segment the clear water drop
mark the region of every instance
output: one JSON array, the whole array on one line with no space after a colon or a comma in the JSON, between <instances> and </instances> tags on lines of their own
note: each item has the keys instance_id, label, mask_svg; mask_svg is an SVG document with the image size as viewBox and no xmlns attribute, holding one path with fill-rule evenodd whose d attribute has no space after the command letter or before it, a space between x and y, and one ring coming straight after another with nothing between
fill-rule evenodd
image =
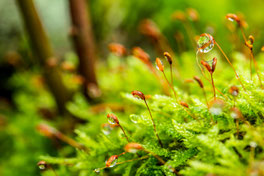
<instances>
[{"instance_id":1,"label":"clear water drop","mask_svg":"<svg viewBox=\"0 0 264 176\"><path fill-rule=\"evenodd\" d=\"M40 170L45 170L46 169L46 165L44 164L40 164L39 167Z\"/></svg>"},{"instance_id":2,"label":"clear water drop","mask_svg":"<svg viewBox=\"0 0 264 176\"><path fill-rule=\"evenodd\" d=\"M198 51L202 53L206 53L210 52L213 48L215 43L213 37L210 35L205 33L203 34L202 34L197 42L198 46Z\"/></svg>"},{"instance_id":3,"label":"clear water drop","mask_svg":"<svg viewBox=\"0 0 264 176\"><path fill-rule=\"evenodd\" d=\"M114 118L110 117L109 116L108 121L109 123L113 125L117 123L116 122Z\"/></svg>"},{"instance_id":4,"label":"clear water drop","mask_svg":"<svg viewBox=\"0 0 264 176\"><path fill-rule=\"evenodd\" d=\"M107 124L103 124L102 127L102 132L106 135L108 135L112 132L113 128L111 125L106 123Z\"/></svg>"},{"instance_id":5,"label":"clear water drop","mask_svg":"<svg viewBox=\"0 0 264 176\"><path fill-rule=\"evenodd\" d=\"M140 116L133 114L130 115L130 120L134 123L136 124L136 122L137 124L140 119Z\"/></svg>"},{"instance_id":6,"label":"clear water drop","mask_svg":"<svg viewBox=\"0 0 264 176\"><path fill-rule=\"evenodd\" d=\"M100 168L97 168L93 170L95 171L93 172L100 173Z\"/></svg>"},{"instance_id":7,"label":"clear water drop","mask_svg":"<svg viewBox=\"0 0 264 176\"><path fill-rule=\"evenodd\" d=\"M155 63L157 70L162 71L156 61L156 65ZM161 64L161 66L164 66L163 62L160 60L159 60Z\"/></svg>"}]
</instances>

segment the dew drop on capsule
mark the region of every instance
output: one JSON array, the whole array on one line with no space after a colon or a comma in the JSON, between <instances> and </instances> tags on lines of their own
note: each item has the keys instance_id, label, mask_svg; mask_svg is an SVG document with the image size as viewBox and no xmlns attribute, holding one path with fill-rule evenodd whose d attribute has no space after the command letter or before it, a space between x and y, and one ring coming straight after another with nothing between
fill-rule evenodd
<instances>
[{"instance_id":1,"label":"dew drop on capsule","mask_svg":"<svg viewBox=\"0 0 264 176\"><path fill-rule=\"evenodd\" d=\"M108 120L109 123L114 125L115 124L116 124L115 118L114 120L112 117L109 117Z\"/></svg>"},{"instance_id":2,"label":"dew drop on capsule","mask_svg":"<svg viewBox=\"0 0 264 176\"><path fill-rule=\"evenodd\" d=\"M40 164L39 167L40 170L45 170L46 168L45 164Z\"/></svg>"},{"instance_id":3,"label":"dew drop on capsule","mask_svg":"<svg viewBox=\"0 0 264 176\"><path fill-rule=\"evenodd\" d=\"M93 170L95 171L93 172L100 173L100 168L97 168Z\"/></svg>"},{"instance_id":4,"label":"dew drop on capsule","mask_svg":"<svg viewBox=\"0 0 264 176\"><path fill-rule=\"evenodd\" d=\"M214 40L212 36L208 34L204 33L206 34L202 34L197 42L198 47L198 51L202 53L207 53L211 51L213 49L214 45Z\"/></svg>"},{"instance_id":5,"label":"dew drop on capsule","mask_svg":"<svg viewBox=\"0 0 264 176\"><path fill-rule=\"evenodd\" d=\"M105 135L109 135L113 129L110 124L106 124L108 123L102 125L102 131Z\"/></svg>"},{"instance_id":6,"label":"dew drop on capsule","mask_svg":"<svg viewBox=\"0 0 264 176\"><path fill-rule=\"evenodd\" d=\"M156 62L156 68L160 71L162 71L160 67L161 66L163 66L164 65L162 61L160 59L159 61L161 65L159 66Z\"/></svg>"}]
</instances>

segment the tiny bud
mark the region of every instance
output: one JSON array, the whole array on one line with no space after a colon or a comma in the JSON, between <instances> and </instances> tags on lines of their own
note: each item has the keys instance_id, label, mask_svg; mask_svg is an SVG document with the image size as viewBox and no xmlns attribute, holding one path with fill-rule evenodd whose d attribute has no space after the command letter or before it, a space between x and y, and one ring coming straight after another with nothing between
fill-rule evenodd
<instances>
[{"instance_id":1,"label":"tiny bud","mask_svg":"<svg viewBox=\"0 0 264 176\"><path fill-rule=\"evenodd\" d=\"M210 72L211 74L212 70L209 64L206 62L202 60L201 59L201 63L208 71L209 72Z\"/></svg>"},{"instance_id":2,"label":"tiny bud","mask_svg":"<svg viewBox=\"0 0 264 176\"><path fill-rule=\"evenodd\" d=\"M185 102L181 101L180 104L182 106L186 108L189 108L188 104Z\"/></svg>"},{"instance_id":3,"label":"tiny bud","mask_svg":"<svg viewBox=\"0 0 264 176\"><path fill-rule=\"evenodd\" d=\"M56 135L57 131L56 129L46 124L40 124L36 127L39 132L43 135L47 137L51 137L50 138Z\"/></svg>"},{"instance_id":4,"label":"tiny bud","mask_svg":"<svg viewBox=\"0 0 264 176\"><path fill-rule=\"evenodd\" d=\"M235 21L239 24L237 25L241 25L241 21L238 17L237 15L233 14L228 14L227 13L226 18L231 21Z\"/></svg>"},{"instance_id":5,"label":"tiny bud","mask_svg":"<svg viewBox=\"0 0 264 176\"><path fill-rule=\"evenodd\" d=\"M197 80L197 82L202 89L204 87L203 83L199 77L195 76L193 78L196 82Z\"/></svg>"},{"instance_id":6,"label":"tiny bud","mask_svg":"<svg viewBox=\"0 0 264 176\"><path fill-rule=\"evenodd\" d=\"M194 21L198 21L199 19L199 14L195 9L191 8L187 8L186 11L187 15L189 16L190 20Z\"/></svg>"},{"instance_id":7,"label":"tiny bud","mask_svg":"<svg viewBox=\"0 0 264 176\"><path fill-rule=\"evenodd\" d=\"M212 66L212 70L211 68L212 74L215 70L217 62L217 58L215 56L213 59Z\"/></svg>"},{"instance_id":8,"label":"tiny bud","mask_svg":"<svg viewBox=\"0 0 264 176\"><path fill-rule=\"evenodd\" d=\"M122 57L120 56L125 56L126 54L126 48L122 45L118 43L110 43L108 46L109 51L115 54L116 55Z\"/></svg>"},{"instance_id":9,"label":"tiny bud","mask_svg":"<svg viewBox=\"0 0 264 176\"><path fill-rule=\"evenodd\" d=\"M233 96L235 97L238 96L239 92L239 90L237 86L231 86L229 90L229 93Z\"/></svg>"},{"instance_id":10,"label":"tiny bud","mask_svg":"<svg viewBox=\"0 0 264 176\"><path fill-rule=\"evenodd\" d=\"M119 121L117 117L113 114L107 114L108 122L113 125L115 124L119 124Z\"/></svg>"},{"instance_id":11,"label":"tiny bud","mask_svg":"<svg viewBox=\"0 0 264 176\"><path fill-rule=\"evenodd\" d=\"M160 37L160 31L156 25L152 20L146 19L141 21L139 26L139 30L142 34L147 36L155 40L158 40Z\"/></svg>"},{"instance_id":12,"label":"tiny bud","mask_svg":"<svg viewBox=\"0 0 264 176\"><path fill-rule=\"evenodd\" d=\"M185 21L186 19L185 13L181 11L175 11L172 15L172 19L174 20Z\"/></svg>"},{"instance_id":13,"label":"tiny bud","mask_svg":"<svg viewBox=\"0 0 264 176\"><path fill-rule=\"evenodd\" d=\"M248 48L252 50L253 48L254 38L251 34L248 38L248 39L245 43L245 44Z\"/></svg>"},{"instance_id":14,"label":"tiny bud","mask_svg":"<svg viewBox=\"0 0 264 176\"><path fill-rule=\"evenodd\" d=\"M164 56L167 60L170 65L172 64L172 59L171 55L167 52L164 52Z\"/></svg>"},{"instance_id":15,"label":"tiny bud","mask_svg":"<svg viewBox=\"0 0 264 176\"><path fill-rule=\"evenodd\" d=\"M159 58L156 58L156 65L157 69L161 71L162 72L164 72L164 66L162 62Z\"/></svg>"},{"instance_id":16,"label":"tiny bud","mask_svg":"<svg viewBox=\"0 0 264 176\"><path fill-rule=\"evenodd\" d=\"M75 69L75 65L67 61L65 61L61 63L61 67L63 70L72 72L75 71L76 67Z\"/></svg>"},{"instance_id":17,"label":"tiny bud","mask_svg":"<svg viewBox=\"0 0 264 176\"><path fill-rule=\"evenodd\" d=\"M262 52L264 52L264 46L262 46L261 49Z\"/></svg>"},{"instance_id":18,"label":"tiny bud","mask_svg":"<svg viewBox=\"0 0 264 176\"><path fill-rule=\"evenodd\" d=\"M124 147L126 148L124 148L126 152L133 153L135 153L140 150L143 150L143 148L141 144L135 143L129 143Z\"/></svg>"},{"instance_id":19,"label":"tiny bud","mask_svg":"<svg viewBox=\"0 0 264 176\"><path fill-rule=\"evenodd\" d=\"M146 98L144 94L142 92L138 91L134 90L136 91L132 91L131 94L135 97L140 99L145 100Z\"/></svg>"},{"instance_id":20,"label":"tiny bud","mask_svg":"<svg viewBox=\"0 0 264 176\"><path fill-rule=\"evenodd\" d=\"M106 167L114 167L116 165L118 157L118 155L112 155L106 162Z\"/></svg>"},{"instance_id":21,"label":"tiny bud","mask_svg":"<svg viewBox=\"0 0 264 176\"><path fill-rule=\"evenodd\" d=\"M51 57L46 60L46 65L50 68L57 66L58 62L57 58L53 57Z\"/></svg>"},{"instance_id":22,"label":"tiny bud","mask_svg":"<svg viewBox=\"0 0 264 176\"><path fill-rule=\"evenodd\" d=\"M45 170L47 167L47 163L44 161L39 161L37 164L40 170Z\"/></svg>"},{"instance_id":23,"label":"tiny bud","mask_svg":"<svg viewBox=\"0 0 264 176\"><path fill-rule=\"evenodd\" d=\"M132 52L133 56L137 58L145 63L149 63L150 61L149 56L144 50L139 47L134 47L132 50Z\"/></svg>"}]
</instances>

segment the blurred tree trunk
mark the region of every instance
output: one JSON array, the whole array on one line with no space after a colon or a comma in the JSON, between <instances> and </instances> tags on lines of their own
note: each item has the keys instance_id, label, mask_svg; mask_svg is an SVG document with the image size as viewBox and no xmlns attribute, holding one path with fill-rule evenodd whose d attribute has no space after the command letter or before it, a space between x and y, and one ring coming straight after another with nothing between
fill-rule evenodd
<instances>
[{"instance_id":1,"label":"blurred tree trunk","mask_svg":"<svg viewBox=\"0 0 264 176\"><path fill-rule=\"evenodd\" d=\"M61 75L55 64L52 64L52 62L56 61L51 45L49 41L46 33L41 22L33 1L34 0L16 0L18 6L21 12L28 35L30 39L31 45L43 69L43 75L48 86L56 101L58 109L60 113L65 113L65 104L70 98L70 94L63 83Z\"/></svg>"},{"instance_id":2,"label":"blurred tree trunk","mask_svg":"<svg viewBox=\"0 0 264 176\"><path fill-rule=\"evenodd\" d=\"M96 78L95 69L95 47L90 17L88 3L87 5L86 0L69 0L70 11L72 24L71 31L70 35L71 35L75 49L79 58L79 73L83 76L84 80L84 92L88 99L91 99L99 96L99 91Z\"/></svg>"}]
</instances>

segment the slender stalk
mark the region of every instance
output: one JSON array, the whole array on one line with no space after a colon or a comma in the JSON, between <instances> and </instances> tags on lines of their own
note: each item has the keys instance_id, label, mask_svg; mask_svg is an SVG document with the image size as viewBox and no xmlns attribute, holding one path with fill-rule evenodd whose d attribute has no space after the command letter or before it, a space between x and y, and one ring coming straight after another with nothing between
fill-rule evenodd
<instances>
[{"instance_id":1,"label":"slender stalk","mask_svg":"<svg viewBox=\"0 0 264 176\"><path fill-rule=\"evenodd\" d=\"M66 112L65 105L70 98L71 97L70 93L65 86L62 80L61 74L59 70L56 66L50 67L47 66L47 61L52 58L56 58L52 48L47 35L45 31L35 6L33 0L16 0L18 6L22 15L25 27L28 33L30 39L31 45L35 53L36 57L43 68L43 75L48 86L55 99L59 112L62 114Z\"/></svg>"},{"instance_id":2,"label":"slender stalk","mask_svg":"<svg viewBox=\"0 0 264 176\"><path fill-rule=\"evenodd\" d=\"M84 149L82 145L71 138L58 131L55 133L55 135L56 137L62 141L63 141L68 144L74 147L74 148L83 149Z\"/></svg>"},{"instance_id":3,"label":"slender stalk","mask_svg":"<svg viewBox=\"0 0 264 176\"><path fill-rule=\"evenodd\" d=\"M172 64L170 64L170 68L171 80L171 85L173 85L173 75Z\"/></svg>"},{"instance_id":4,"label":"slender stalk","mask_svg":"<svg viewBox=\"0 0 264 176\"><path fill-rule=\"evenodd\" d=\"M122 131L123 132L126 139L128 143L130 142L127 135L126 134L126 133L121 125L119 123L119 126Z\"/></svg>"},{"instance_id":5,"label":"slender stalk","mask_svg":"<svg viewBox=\"0 0 264 176\"><path fill-rule=\"evenodd\" d=\"M258 66L253 53L253 49L251 49L249 48L251 56L250 61L250 67L251 81L252 79L252 60L253 60L256 71L260 84L261 88L263 88L263 87L262 83L261 78L258 72L259 72ZM245 43L246 41L247 43L247 41L243 27L240 25L239 26Z\"/></svg>"},{"instance_id":6,"label":"slender stalk","mask_svg":"<svg viewBox=\"0 0 264 176\"><path fill-rule=\"evenodd\" d=\"M72 24L72 29L71 36L73 40L73 44L77 53L79 60L79 70L80 74L84 77L84 84L83 91L84 89L84 94L90 99L94 98L93 96L89 95L89 86L98 87L95 70L95 60L96 56L95 51L95 47L92 27L91 26L91 21L89 12L88 1L84 0L69 0L69 5Z\"/></svg>"},{"instance_id":7,"label":"slender stalk","mask_svg":"<svg viewBox=\"0 0 264 176\"><path fill-rule=\"evenodd\" d=\"M148 105L145 99L144 100L144 101L149 112L152 122L154 129L154 131L159 143L161 146L162 148L163 146L163 145L160 139L156 129L156 125L152 116L152 114Z\"/></svg>"},{"instance_id":8,"label":"slender stalk","mask_svg":"<svg viewBox=\"0 0 264 176\"><path fill-rule=\"evenodd\" d=\"M174 94L176 101L178 99L177 94L173 87L169 82L163 70L162 72L167 83L172 90Z\"/></svg>"},{"instance_id":9,"label":"slender stalk","mask_svg":"<svg viewBox=\"0 0 264 176\"><path fill-rule=\"evenodd\" d=\"M263 90L263 86L261 78L259 74L259 69L256 61L253 53L253 51L251 48L250 52L251 50L251 57L255 66L256 71L260 84L260 85Z\"/></svg>"},{"instance_id":10,"label":"slender stalk","mask_svg":"<svg viewBox=\"0 0 264 176\"><path fill-rule=\"evenodd\" d=\"M212 85L214 97L214 99L216 99L216 95L214 82L213 77L213 73L210 73L211 77Z\"/></svg>"},{"instance_id":11,"label":"slender stalk","mask_svg":"<svg viewBox=\"0 0 264 176\"><path fill-rule=\"evenodd\" d=\"M239 82L244 90L246 91L246 90L239 77L235 69L230 61L222 49L216 41L215 43L216 45L224 56L232 68Z\"/></svg>"}]
</instances>

